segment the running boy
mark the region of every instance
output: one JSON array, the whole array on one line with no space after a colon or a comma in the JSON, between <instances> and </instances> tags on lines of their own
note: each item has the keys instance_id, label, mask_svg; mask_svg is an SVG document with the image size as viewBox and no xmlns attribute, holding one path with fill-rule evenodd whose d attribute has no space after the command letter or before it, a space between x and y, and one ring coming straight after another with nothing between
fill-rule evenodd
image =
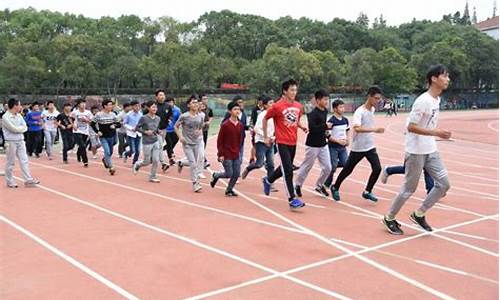
<instances>
[{"instance_id":1,"label":"running boy","mask_svg":"<svg viewBox=\"0 0 500 300\"><path fill-rule=\"evenodd\" d=\"M425 215L428 210L444 196L450 187L450 184L447 171L441 160L435 140L436 136L446 140L452 136L450 131L437 128L441 92L447 89L450 80L448 70L442 65L430 66L426 76L429 89L416 99L407 120L407 133L405 139L405 179L400 192L393 201L387 214L383 219L383 223L391 234L401 235L403 232L395 218L404 204L416 190L423 169L427 171L434 181L434 186L419 208L410 215L410 220L427 231L432 231L431 226L426 222Z\"/></svg>"},{"instance_id":2,"label":"running boy","mask_svg":"<svg viewBox=\"0 0 500 300\"><path fill-rule=\"evenodd\" d=\"M358 163L364 158L368 160L371 166L372 171L365 189L362 194L362 198L375 202L379 200L372 192L374 186L381 172L381 167L378 155L374 144L373 133L384 133L385 128L375 128L374 117L375 108L382 98L382 91L378 86L373 86L368 89L366 102L355 111L353 118L353 140L350 154L345 165L334 184L332 189L332 196L335 201L340 201L340 195L339 190L342 183L352 172Z\"/></svg>"},{"instance_id":3,"label":"running boy","mask_svg":"<svg viewBox=\"0 0 500 300\"><path fill-rule=\"evenodd\" d=\"M47 110L42 113L43 127L44 125L45 146L46 152L49 160L52 160L52 151L55 140L57 133L57 122L56 120L59 113L56 109L53 101L49 100L46 105L47 105Z\"/></svg>"},{"instance_id":4,"label":"running boy","mask_svg":"<svg viewBox=\"0 0 500 300\"><path fill-rule=\"evenodd\" d=\"M93 117L92 113L88 110L86 110L86 102L82 99L77 100L77 107L71 114L71 119L74 120L73 127L74 136L75 142L78 145L77 156L78 161L83 161L84 167L88 167L88 159L86 150L86 146L89 134L90 123Z\"/></svg>"},{"instance_id":5,"label":"running boy","mask_svg":"<svg viewBox=\"0 0 500 300\"><path fill-rule=\"evenodd\" d=\"M227 107L231 117L222 124L218 134L217 145L217 155L218 159L222 164L224 168L224 172L213 172L210 184L213 189L219 178L230 178L228 185L225 192L225 196L238 196L233 190L240 174L241 162L240 155L240 151L242 135L241 134L243 126L239 120L240 108L236 102L230 102Z\"/></svg>"},{"instance_id":6,"label":"running boy","mask_svg":"<svg viewBox=\"0 0 500 300\"><path fill-rule=\"evenodd\" d=\"M306 150L305 157L298 171L295 183L295 192L297 196L302 197L301 187L314 164L314 163L317 158L321 168L321 172L316 182L315 191L324 196L330 196L323 185L331 171L330 155L326 140L326 131L332 127L332 124L326 122L328 112L329 94L324 90L320 90L315 93L316 107L307 115L309 132L306 139Z\"/></svg>"},{"instance_id":7,"label":"running boy","mask_svg":"<svg viewBox=\"0 0 500 300\"><path fill-rule=\"evenodd\" d=\"M142 134L142 143L144 156L142 161L134 162L133 171L136 175L140 168L151 164L151 169L149 177L149 182L158 183L160 182L156 175L158 164L160 160L160 152L162 151L160 143L160 133L159 131L160 117L156 115L157 111L157 105L153 100L145 104L149 112L145 115L141 116L134 131Z\"/></svg>"},{"instance_id":8,"label":"running boy","mask_svg":"<svg viewBox=\"0 0 500 300\"><path fill-rule=\"evenodd\" d=\"M71 103L65 103L63 107L63 111L57 116L56 120L59 128L60 128L60 132L63 144L62 157L63 155L63 163L68 164L68 154L67 156L68 151L74 147L73 128L73 121L71 117Z\"/></svg>"}]
</instances>

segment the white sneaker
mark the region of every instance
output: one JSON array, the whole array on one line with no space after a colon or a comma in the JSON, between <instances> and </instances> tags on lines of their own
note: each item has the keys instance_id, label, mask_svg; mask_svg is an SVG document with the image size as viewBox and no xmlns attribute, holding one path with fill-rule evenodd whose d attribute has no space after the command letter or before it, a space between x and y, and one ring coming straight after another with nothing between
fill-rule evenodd
<instances>
[{"instance_id":1,"label":"white sneaker","mask_svg":"<svg viewBox=\"0 0 500 300\"><path fill-rule=\"evenodd\" d=\"M201 192L202 188L202 187L199 182L197 182L193 184L193 188L194 192L199 193Z\"/></svg>"},{"instance_id":2,"label":"white sneaker","mask_svg":"<svg viewBox=\"0 0 500 300\"><path fill-rule=\"evenodd\" d=\"M154 183L158 183L161 181L157 178L150 178L149 181Z\"/></svg>"},{"instance_id":3,"label":"white sneaker","mask_svg":"<svg viewBox=\"0 0 500 300\"><path fill-rule=\"evenodd\" d=\"M383 170L382 174L380 178L381 182L384 184L386 184L388 180L389 174L387 172L387 167L384 167Z\"/></svg>"},{"instance_id":4,"label":"white sneaker","mask_svg":"<svg viewBox=\"0 0 500 300\"><path fill-rule=\"evenodd\" d=\"M200 179L206 179L206 176L202 173L200 173L199 176Z\"/></svg>"}]
</instances>

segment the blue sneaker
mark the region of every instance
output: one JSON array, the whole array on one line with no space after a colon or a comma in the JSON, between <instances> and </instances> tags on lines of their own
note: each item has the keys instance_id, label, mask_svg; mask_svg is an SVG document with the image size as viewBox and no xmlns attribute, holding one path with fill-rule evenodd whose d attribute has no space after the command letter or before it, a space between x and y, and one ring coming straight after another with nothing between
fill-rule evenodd
<instances>
[{"instance_id":1,"label":"blue sneaker","mask_svg":"<svg viewBox=\"0 0 500 300\"><path fill-rule=\"evenodd\" d=\"M333 185L330 188L332 194L332 198L336 201L340 201L340 195L339 191L335 189Z\"/></svg>"},{"instance_id":2,"label":"blue sneaker","mask_svg":"<svg viewBox=\"0 0 500 300\"><path fill-rule=\"evenodd\" d=\"M268 196L270 195L271 188L271 184L268 180L267 176L262 178L264 194Z\"/></svg>"},{"instance_id":3,"label":"blue sneaker","mask_svg":"<svg viewBox=\"0 0 500 300\"><path fill-rule=\"evenodd\" d=\"M305 206L305 203L300 200L301 199L295 198L290 201L289 202L289 207L292 209L297 209L301 208Z\"/></svg>"}]
</instances>

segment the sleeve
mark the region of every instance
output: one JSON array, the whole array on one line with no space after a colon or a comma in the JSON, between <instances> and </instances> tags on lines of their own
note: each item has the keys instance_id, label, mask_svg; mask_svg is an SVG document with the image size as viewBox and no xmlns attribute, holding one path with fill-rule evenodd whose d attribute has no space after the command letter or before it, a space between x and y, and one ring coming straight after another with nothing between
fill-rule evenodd
<instances>
[{"instance_id":1,"label":"sleeve","mask_svg":"<svg viewBox=\"0 0 500 300\"><path fill-rule=\"evenodd\" d=\"M274 118L276 114L276 110L274 105L272 106L268 109L265 118L264 116L264 120L268 121L266 120L273 118Z\"/></svg>"},{"instance_id":2,"label":"sleeve","mask_svg":"<svg viewBox=\"0 0 500 300\"><path fill-rule=\"evenodd\" d=\"M265 112L263 112L257 116L256 122L254 126L254 131L259 135L264 135L263 132L263 120L265 116L264 117Z\"/></svg>"},{"instance_id":3,"label":"sleeve","mask_svg":"<svg viewBox=\"0 0 500 300\"><path fill-rule=\"evenodd\" d=\"M346 118L344 118L347 126L346 129L347 132L350 128L350 125L348 119Z\"/></svg>"},{"instance_id":4,"label":"sleeve","mask_svg":"<svg viewBox=\"0 0 500 300\"><path fill-rule=\"evenodd\" d=\"M413 106L408 119L410 124L411 123L418 124L422 118L429 108L426 102L424 101L416 101L413 105Z\"/></svg>"},{"instance_id":5,"label":"sleeve","mask_svg":"<svg viewBox=\"0 0 500 300\"><path fill-rule=\"evenodd\" d=\"M144 134L144 130L145 131L143 127L145 126L143 126L145 122L144 122L145 120L143 115L139 120L135 128L137 132L141 132L139 133Z\"/></svg>"},{"instance_id":6,"label":"sleeve","mask_svg":"<svg viewBox=\"0 0 500 300\"><path fill-rule=\"evenodd\" d=\"M11 122L6 113L2 117L2 124L3 128L7 128L6 129L15 133L23 133L27 131L27 128L26 123L23 118L24 123L19 126L17 126Z\"/></svg>"},{"instance_id":7,"label":"sleeve","mask_svg":"<svg viewBox=\"0 0 500 300\"><path fill-rule=\"evenodd\" d=\"M362 110L358 109L357 109L354 114L353 117L353 126L361 126L362 122Z\"/></svg>"},{"instance_id":8,"label":"sleeve","mask_svg":"<svg viewBox=\"0 0 500 300\"><path fill-rule=\"evenodd\" d=\"M223 156L224 135L225 130L225 126L223 125L222 125L219 131L217 139L217 157L219 157Z\"/></svg>"},{"instance_id":9,"label":"sleeve","mask_svg":"<svg viewBox=\"0 0 500 300\"><path fill-rule=\"evenodd\" d=\"M182 114L179 116L179 118L175 124L175 127L179 127L183 124L183 120L184 118Z\"/></svg>"},{"instance_id":10,"label":"sleeve","mask_svg":"<svg viewBox=\"0 0 500 300\"><path fill-rule=\"evenodd\" d=\"M97 115L93 118L92 119L90 123L91 128L93 129L96 134L97 132L98 134L99 130L97 126Z\"/></svg>"},{"instance_id":11,"label":"sleeve","mask_svg":"<svg viewBox=\"0 0 500 300\"><path fill-rule=\"evenodd\" d=\"M209 107L208 112L208 116L209 118L213 118L214 115L213 114L212 108L211 110Z\"/></svg>"}]
</instances>

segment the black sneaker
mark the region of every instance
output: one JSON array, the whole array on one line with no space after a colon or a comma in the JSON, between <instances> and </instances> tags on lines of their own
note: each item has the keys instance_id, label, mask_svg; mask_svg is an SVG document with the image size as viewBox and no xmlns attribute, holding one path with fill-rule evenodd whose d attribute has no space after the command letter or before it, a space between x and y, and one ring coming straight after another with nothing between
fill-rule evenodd
<instances>
[{"instance_id":1,"label":"black sneaker","mask_svg":"<svg viewBox=\"0 0 500 300\"><path fill-rule=\"evenodd\" d=\"M215 177L215 173L212 173L212 178L210 182L210 186L213 188L214 188L218 180L218 179L219 178Z\"/></svg>"},{"instance_id":2,"label":"black sneaker","mask_svg":"<svg viewBox=\"0 0 500 300\"><path fill-rule=\"evenodd\" d=\"M88 162L83 164L85 168L88 168L89 165Z\"/></svg>"},{"instance_id":3,"label":"black sneaker","mask_svg":"<svg viewBox=\"0 0 500 300\"><path fill-rule=\"evenodd\" d=\"M327 197L329 196L329 194L324 186L320 186L322 187L317 187L316 186L315 191L324 196Z\"/></svg>"},{"instance_id":4,"label":"black sneaker","mask_svg":"<svg viewBox=\"0 0 500 300\"><path fill-rule=\"evenodd\" d=\"M295 171L299 169L301 167L294 165L292 165L292 170Z\"/></svg>"},{"instance_id":5,"label":"black sneaker","mask_svg":"<svg viewBox=\"0 0 500 300\"><path fill-rule=\"evenodd\" d=\"M247 178L245 177L247 177L249 173L248 168L245 168L242 173L241 177L243 180Z\"/></svg>"},{"instance_id":6,"label":"black sneaker","mask_svg":"<svg viewBox=\"0 0 500 300\"><path fill-rule=\"evenodd\" d=\"M106 169L108 169L109 168L107 164L106 163L105 159L103 157L102 162L103 164Z\"/></svg>"},{"instance_id":7,"label":"black sneaker","mask_svg":"<svg viewBox=\"0 0 500 300\"><path fill-rule=\"evenodd\" d=\"M225 196L232 197L236 197L239 195L237 194L232 190L228 191L226 191L225 194Z\"/></svg>"},{"instance_id":8,"label":"black sneaker","mask_svg":"<svg viewBox=\"0 0 500 300\"><path fill-rule=\"evenodd\" d=\"M413 212L409 217L412 222L418 225L424 229L425 230L430 232L433 231L433 230L427 222L426 223L425 216L420 217L416 216L415 212Z\"/></svg>"},{"instance_id":9,"label":"black sneaker","mask_svg":"<svg viewBox=\"0 0 500 300\"><path fill-rule=\"evenodd\" d=\"M295 187L295 192L298 197L302 197L301 187L297 185Z\"/></svg>"},{"instance_id":10,"label":"black sneaker","mask_svg":"<svg viewBox=\"0 0 500 300\"><path fill-rule=\"evenodd\" d=\"M177 169L179 174L181 174L183 168L183 164L182 161L179 160L177 163Z\"/></svg>"},{"instance_id":11,"label":"black sneaker","mask_svg":"<svg viewBox=\"0 0 500 300\"><path fill-rule=\"evenodd\" d=\"M385 226L389 233L396 235L402 235L405 233L401 230L401 226L395 219L393 220L387 220L385 216L384 215L382 222Z\"/></svg>"},{"instance_id":12,"label":"black sneaker","mask_svg":"<svg viewBox=\"0 0 500 300\"><path fill-rule=\"evenodd\" d=\"M162 169L161 167L163 173L167 173L165 172L169 169L169 165L165 163L163 163L162 165Z\"/></svg>"}]
</instances>

